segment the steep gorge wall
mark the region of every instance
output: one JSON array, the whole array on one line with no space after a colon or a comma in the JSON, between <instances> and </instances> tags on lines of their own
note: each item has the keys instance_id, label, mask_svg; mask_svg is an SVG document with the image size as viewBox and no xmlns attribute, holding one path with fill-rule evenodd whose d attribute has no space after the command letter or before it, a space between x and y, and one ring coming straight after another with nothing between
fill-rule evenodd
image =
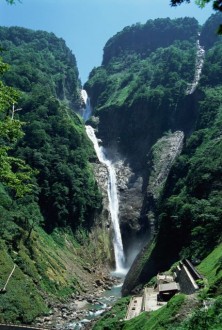
<instances>
[{"instance_id":1,"label":"steep gorge wall","mask_svg":"<svg viewBox=\"0 0 222 330\"><path fill-rule=\"evenodd\" d=\"M2 82L17 89L21 92L17 107L23 110L15 113L14 122L10 119L12 100L1 103L2 117L1 125L8 121L20 128L19 117L23 123L22 127L25 132L19 142L14 136L20 135L17 129L13 132L13 142L10 152L21 165L21 169L17 172L17 162L13 163L13 172L27 176L21 158L32 168L32 189L28 194L19 196L1 180L0 189L1 226L0 231L1 263L0 288L4 285L15 263L15 271L9 282L6 292L0 296L0 322L31 323L37 316L48 312L48 304L75 293L95 289L95 274L103 260L98 247L100 239L89 241L89 232L95 222L95 214L99 211L101 204L101 197L95 180L90 162L95 156L93 148L88 141L82 121L74 112L80 103L78 91L80 86L75 58L62 39L58 38L53 34L42 31L34 31L18 27L6 28L0 27L1 47L7 50L2 55L4 62L10 64L10 69L1 78L1 92L4 97L6 91ZM2 147L9 144L8 139L1 138ZM94 203L98 196L97 208ZM25 186L29 179L25 179Z\"/></svg>"},{"instance_id":2,"label":"steep gorge wall","mask_svg":"<svg viewBox=\"0 0 222 330\"><path fill-rule=\"evenodd\" d=\"M198 114L195 121L191 117L190 120L193 125L192 134L186 134L185 141L182 153L172 167L159 203L159 208L156 214L158 218L158 225L156 235L152 243L147 245L136 259L125 279L122 291L125 296L137 288L141 288L142 284L146 283L160 271L168 270L174 262L181 258L187 257L198 262L214 249L219 242L222 229L220 223L221 213L217 207L221 194L221 185L218 180L222 161L219 152L221 145L219 126L221 121L221 97L218 92L221 87L221 81L220 76L222 68L221 61L217 55L221 50L221 38L214 35L219 20L221 20L221 15L216 15L211 17L203 28L204 32L210 26L210 32L206 34L207 40L204 40L203 32L201 34L201 42L212 46L206 53L204 64L197 90L193 94L194 105ZM215 64L218 68L217 73L214 69ZM209 40L209 33L213 39Z\"/></svg>"},{"instance_id":3,"label":"steep gorge wall","mask_svg":"<svg viewBox=\"0 0 222 330\"><path fill-rule=\"evenodd\" d=\"M169 207L167 203L161 210L161 218L157 205L160 201L163 206L162 196L165 196L165 181L170 189L167 179L174 161L183 149L187 147L187 141L200 123L200 117L206 121L210 114L202 114L203 109L199 102L204 100L207 86L220 84L216 74L209 79L212 72L209 68L210 59L220 63L220 59L215 57L217 52L213 53L210 51L206 53L206 59L201 74L198 88L187 96L187 89L197 76L195 70L197 65L199 30L197 22L191 19L185 20L173 21L175 29L179 21L183 30L188 23L190 35L176 34L175 38L168 43L162 42L159 33L163 27L168 28L168 20L162 20L154 21L146 26L137 25L124 30L112 38L105 46L103 65L91 72L90 78L85 87L90 95L94 109L94 115L97 119L98 136L102 139L104 145L112 151L113 155L118 154L123 163L128 165L130 170L126 176L132 173L140 191L136 197L142 206L139 218L135 215L130 216L128 211L132 205L129 198L123 198L127 190L119 192L122 202L120 217L123 228L125 220L129 229L132 217L145 228L149 228L153 234L157 234L154 241L146 245L140 253L127 276L123 289L125 295L142 283L146 282L159 271L166 269L179 258L182 247L188 244L191 218L189 224L185 224L187 214L183 214L182 219L172 210L172 217L164 212ZM185 181L179 179L187 170L186 156L182 155L176 166L178 183L174 182L179 189L183 190L181 185ZM211 45L211 41L205 39L202 31L200 38L200 45ZM155 36L153 25L158 32L158 45L154 42ZM167 131L172 134L171 139L163 141ZM159 157L156 158L155 149L160 148ZM182 208L178 201L177 213ZM135 34L139 40L139 45L136 44ZM214 25L210 20L211 32ZM181 175L179 167L180 163L182 167ZM150 236L149 229L145 236ZM156 229L152 224L156 222ZM208 22L202 30L206 29ZM128 234L127 229L123 235ZM174 205L172 196L172 207Z\"/></svg>"},{"instance_id":4,"label":"steep gorge wall","mask_svg":"<svg viewBox=\"0 0 222 330\"><path fill-rule=\"evenodd\" d=\"M152 146L170 129L173 133L178 130L188 134L192 131L197 114L195 105L199 94L185 95L188 83L193 80L196 50L196 40L198 28L197 21L193 19L169 20L161 20L149 21L144 25L138 25L125 29L109 40L104 49L104 55L103 66L93 70L88 81L85 86L92 102L94 119L90 122L96 126L98 131L97 136L101 141L115 165L119 184L120 212L120 221L125 249L130 251L130 246L134 240L138 242L145 242L149 240L151 229L153 225L153 215L149 213L150 209L147 202L149 177L152 171ZM174 158L163 159L168 170L161 174L166 177ZM166 155L172 147L168 144L165 149ZM164 29L164 34L171 37L164 38L160 36ZM139 37L134 39L135 33ZM156 208L156 201L152 207ZM185 34L182 32L188 27ZM179 152L175 152L175 157Z\"/></svg>"}]
</instances>

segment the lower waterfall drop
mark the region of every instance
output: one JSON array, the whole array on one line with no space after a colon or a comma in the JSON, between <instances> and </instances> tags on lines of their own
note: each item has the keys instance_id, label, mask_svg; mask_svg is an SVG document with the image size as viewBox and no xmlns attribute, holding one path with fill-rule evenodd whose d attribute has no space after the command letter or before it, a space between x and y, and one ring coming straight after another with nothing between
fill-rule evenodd
<instances>
[{"instance_id":1,"label":"lower waterfall drop","mask_svg":"<svg viewBox=\"0 0 222 330\"><path fill-rule=\"evenodd\" d=\"M107 168L108 172L108 194L110 213L114 231L114 237L113 241L115 258L116 266L116 273L125 273L126 271L124 266L125 260L123 247L118 215L119 211L119 203L118 199L117 186L115 169L111 161L107 159L104 151L104 148L99 146L98 141L95 135L94 129L90 126L86 126L86 131L88 136L93 143L97 156L100 162L104 164Z\"/></svg>"},{"instance_id":2,"label":"lower waterfall drop","mask_svg":"<svg viewBox=\"0 0 222 330\"><path fill-rule=\"evenodd\" d=\"M83 88L81 91L81 96L83 101L85 105L85 107L83 112L82 117L85 123L90 117L92 112L91 104L90 103L90 99L87 94L87 93Z\"/></svg>"}]
</instances>

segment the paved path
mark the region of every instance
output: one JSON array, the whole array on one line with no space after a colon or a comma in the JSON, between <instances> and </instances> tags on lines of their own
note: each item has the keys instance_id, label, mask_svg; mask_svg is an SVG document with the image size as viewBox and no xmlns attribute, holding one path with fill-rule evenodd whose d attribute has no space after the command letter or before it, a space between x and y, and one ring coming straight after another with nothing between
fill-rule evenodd
<instances>
[{"instance_id":1,"label":"paved path","mask_svg":"<svg viewBox=\"0 0 222 330\"><path fill-rule=\"evenodd\" d=\"M144 307L143 305L144 311L153 311L158 309L167 303L157 303L157 292L152 288L145 288L144 291Z\"/></svg>"}]
</instances>

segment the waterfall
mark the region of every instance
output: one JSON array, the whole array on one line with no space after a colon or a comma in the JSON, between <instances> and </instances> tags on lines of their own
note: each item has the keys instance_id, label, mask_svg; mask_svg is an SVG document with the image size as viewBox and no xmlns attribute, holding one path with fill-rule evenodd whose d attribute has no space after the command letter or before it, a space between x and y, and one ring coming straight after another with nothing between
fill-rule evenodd
<instances>
[{"instance_id":1,"label":"waterfall","mask_svg":"<svg viewBox=\"0 0 222 330\"><path fill-rule=\"evenodd\" d=\"M188 87L186 91L186 95L192 94L195 90L199 82L202 70L202 69L204 62L205 51L203 47L200 44L199 40L198 40L196 45L197 49L195 67L195 72L194 79L192 83L188 85Z\"/></svg>"},{"instance_id":2,"label":"waterfall","mask_svg":"<svg viewBox=\"0 0 222 330\"><path fill-rule=\"evenodd\" d=\"M93 143L97 156L100 162L104 164L107 168L108 172L108 187L107 189L108 193L109 205L112 223L114 231L114 236L113 241L115 258L116 266L116 272L120 273L124 273L124 261L125 261L122 241L118 215L119 211L119 205L117 187L116 175L114 166L110 160L106 156L104 147L99 146L98 141L95 135L94 129L90 126L86 126L86 131L88 136Z\"/></svg>"},{"instance_id":3,"label":"waterfall","mask_svg":"<svg viewBox=\"0 0 222 330\"><path fill-rule=\"evenodd\" d=\"M81 91L81 96L83 101L85 105L85 106L82 117L83 117L84 122L85 122L90 118L92 111L92 110L90 102L90 98L88 97L87 93L83 88Z\"/></svg>"},{"instance_id":4,"label":"waterfall","mask_svg":"<svg viewBox=\"0 0 222 330\"><path fill-rule=\"evenodd\" d=\"M108 185L107 190L108 194L109 206L112 224L113 225L114 235L113 241L116 266L116 271L122 273L124 272L124 260L125 262L122 240L120 228L119 223L119 205L117 187L116 175L114 166L110 160L106 156L104 148L99 146L98 141L95 135L94 130L91 126L86 126L86 131L88 136L93 143L97 156L100 162L104 164L107 168L108 172ZM90 100L85 90L81 90L81 96L85 105L85 108L83 112L83 118L85 122L90 118L92 111L91 105L90 104Z\"/></svg>"}]
</instances>

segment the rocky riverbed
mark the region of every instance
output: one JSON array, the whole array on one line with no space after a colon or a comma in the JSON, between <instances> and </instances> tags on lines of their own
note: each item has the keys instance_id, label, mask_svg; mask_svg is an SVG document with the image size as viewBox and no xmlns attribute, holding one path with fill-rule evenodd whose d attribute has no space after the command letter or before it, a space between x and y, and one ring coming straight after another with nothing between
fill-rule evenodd
<instances>
[{"instance_id":1,"label":"rocky riverbed","mask_svg":"<svg viewBox=\"0 0 222 330\"><path fill-rule=\"evenodd\" d=\"M95 283L95 291L82 294L83 293L78 293L72 294L70 298L64 303L49 303L50 312L47 316L36 319L35 326L47 328L57 330L63 330L61 329L70 330L76 330L81 329L88 330L92 328L92 326L96 319L106 311L111 308L114 303L120 295L121 283L122 279L106 275L102 278L97 280Z\"/></svg>"}]
</instances>

